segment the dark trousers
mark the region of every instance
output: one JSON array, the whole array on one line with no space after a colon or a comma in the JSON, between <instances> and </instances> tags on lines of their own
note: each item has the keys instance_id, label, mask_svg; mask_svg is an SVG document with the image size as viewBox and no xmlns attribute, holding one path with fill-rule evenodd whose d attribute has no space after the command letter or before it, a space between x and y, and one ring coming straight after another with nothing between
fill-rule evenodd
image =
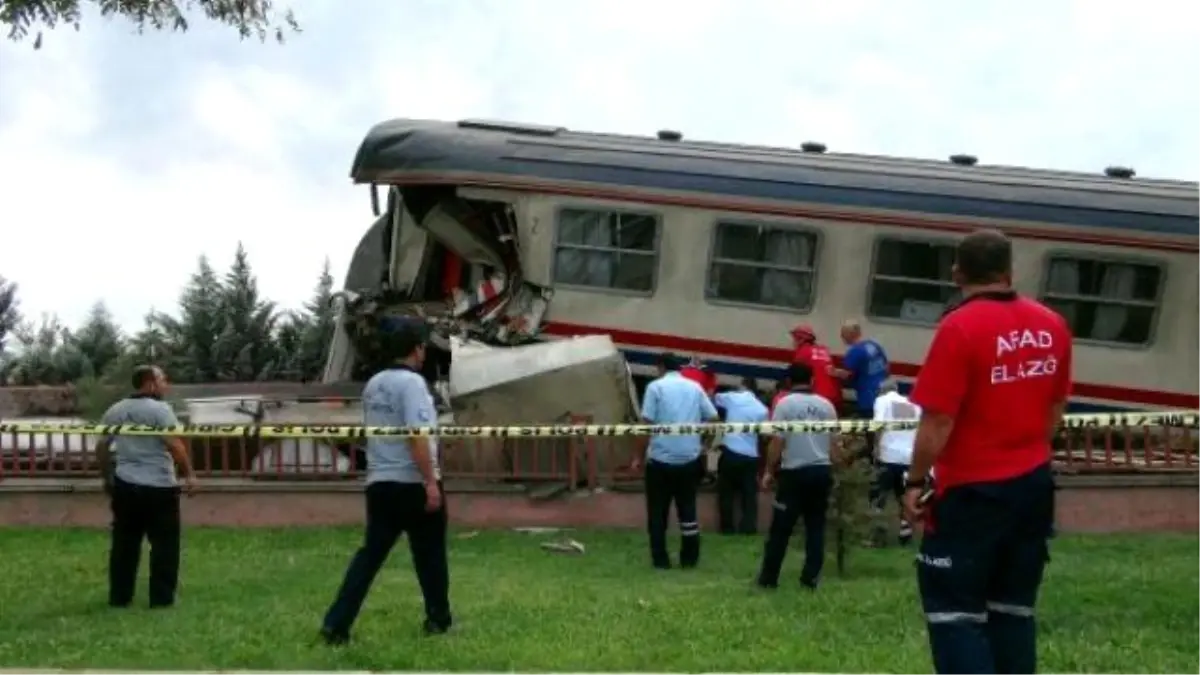
<instances>
[{"instance_id":1,"label":"dark trousers","mask_svg":"<svg viewBox=\"0 0 1200 675\"><path fill-rule=\"evenodd\" d=\"M698 563L700 551L700 535L697 511L697 494L700 471L696 464L703 458L680 465L672 465L652 460L647 462L645 470L645 495L647 511L647 522L652 562L655 567L666 568L672 566L666 544L666 535L671 505L674 504L681 534L680 565L684 567L693 567Z\"/></svg>"},{"instance_id":2,"label":"dark trousers","mask_svg":"<svg viewBox=\"0 0 1200 675\"><path fill-rule=\"evenodd\" d=\"M800 581L809 586L816 586L824 562L825 536L828 506L833 483L831 467L825 465L783 470L779 472L771 522L758 581L761 586L777 586L791 536L797 523L802 519L805 527L805 558Z\"/></svg>"},{"instance_id":3,"label":"dark trousers","mask_svg":"<svg viewBox=\"0 0 1200 675\"><path fill-rule=\"evenodd\" d=\"M129 605L134 597L143 539L149 540L149 603L151 607L165 607L174 604L179 574L181 529L179 488L140 486L114 477L111 494L112 521L109 566L109 605L122 607Z\"/></svg>"},{"instance_id":4,"label":"dark trousers","mask_svg":"<svg viewBox=\"0 0 1200 675\"><path fill-rule=\"evenodd\" d=\"M1034 609L1048 555L1048 542L1054 517L1054 482L1048 463L1032 472L1010 480L951 487L933 501L917 561L918 584L927 622L935 670L939 673L1034 673L1037 664Z\"/></svg>"},{"instance_id":5,"label":"dark trousers","mask_svg":"<svg viewBox=\"0 0 1200 675\"><path fill-rule=\"evenodd\" d=\"M425 487L417 483L378 482L366 486L366 526L364 542L352 559L336 598L324 618L324 629L332 635L347 636L363 604L373 581L400 536L407 533L414 570L424 599L426 620L442 628L448 628L451 622L447 552L447 512L443 495L443 506L433 513L425 510Z\"/></svg>"},{"instance_id":6,"label":"dark trousers","mask_svg":"<svg viewBox=\"0 0 1200 675\"><path fill-rule=\"evenodd\" d=\"M865 461L872 465L876 464L875 454L878 432L866 432L863 434L864 442L864 447L852 459L856 461ZM844 420L871 420L875 417L873 410L864 411L857 408L855 403L845 409L844 416Z\"/></svg>"},{"instance_id":7,"label":"dark trousers","mask_svg":"<svg viewBox=\"0 0 1200 675\"><path fill-rule=\"evenodd\" d=\"M905 476L909 465L886 463L881 463L876 472L875 479L872 485L869 497L870 505L874 513L878 516L884 511L889 495L900 505L905 489ZM913 533L912 526L904 517L902 505L898 535L901 543L905 544L910 541ZM874 535L877 541L881 543L886 535L886 527L881 523L877 523Z\"/></svg>"},{"instance_id":8,"label":"dark trousers","mask_svg":"<svg viewBox=\"0 0 1200 675\"><path fill-rule=\"evenodd\" d=\"M718 463L717 487L719 526L720 532L724 534L753 534L757 531L758 503L757 476L758 466L758 459L722 448ZM740 510L740 519L735 527L735 510Z\"/></svg>"}]
</instances>

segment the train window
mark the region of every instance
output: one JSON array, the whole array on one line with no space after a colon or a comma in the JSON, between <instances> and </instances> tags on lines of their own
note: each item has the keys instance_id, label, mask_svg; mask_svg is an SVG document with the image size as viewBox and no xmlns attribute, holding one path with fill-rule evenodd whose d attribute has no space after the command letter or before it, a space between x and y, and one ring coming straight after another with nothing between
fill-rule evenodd
<instances>
[{"instance_id":1,"label":"train window","mask_svg":"<svg viewBox=\"0 0 1200 675\"><path fill-rule=\"evenodd\" d=\"M815 232L762 224L718 222L708 275L707 296L713 300L768 306L800 311L809 311L813 304L818 238Z\"/></svg>"},{"instance_id":2,"label":"train window","mask_svg":"<svg viewBox=\"0 0 1200 675\"><path fill-rule=\"evenodd\" d=\"M558 214L554 272L554 281L561 284L639 293L652 293L654 286L658 255L660 221L656 215L584 209L564 208Z\"/></svg>"},{"instance_id":3,"label":"train window","mask_svg":"<svg viewBox=\"0 0 1200 675\"><path fill-rule=\"evenodd\" d=\"M1163 269L1156 264L1114 260L1100 260L1064 255L1053 255L1048 258L1041 300L1065 317L1077 339L1128 345L1143 345L1150 342L1163 279Z\"/></svg>"},{"instance_id":4,"label":"train window","mask_svg":"<svg viewBox=\"0 0 1200 675\"><path fill-rule=\"evenodd\" d=\"M951 271L955 255L955 244L951 242L916 240L885 237L877 240L869 290L868 313L871 317L931 325L937 322L948 304L958 300L960 293L952 280Z\"/></svg>"}]
</instances>

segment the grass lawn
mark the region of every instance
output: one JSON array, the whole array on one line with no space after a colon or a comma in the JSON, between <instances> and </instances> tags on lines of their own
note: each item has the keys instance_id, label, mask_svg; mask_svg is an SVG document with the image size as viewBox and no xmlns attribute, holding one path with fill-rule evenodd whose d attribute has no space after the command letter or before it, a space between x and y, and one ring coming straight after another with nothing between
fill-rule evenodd
<instances>
[{"instance_id":1,"label":"grass lawn","mask_svg":"<svg viewBox=\"0 0 1200 675\"><path fill-rule=\"evenodd\" d=\"M577 532L571 535L587 545L587 554L577 557L540 551L538 535L496 532L454 538L451 547L452 598L457 624L450 636L420 638L420 600L403 543L382 572L358 622L352 646L333 650L315 642L315 631L360 535L356 529L262 530L191 530L186 532L181 603L170 611L105 608L106 533L100 531L64 530L0 530L0 666L12 668L404 670L545 671L755 671L930 672L925 633L916 596L911 553L895 549L854 552L852 574L843 580L830 573L818 594L803 593L794 581L800 558L792 552L784 566L789 582L772 595L749 589L762 541L707 536L700 570L661 572L650 569L641 533ZM1082 536L1058 539L1040 607L1042 672L1198 672L1198 541L1196 536ZM143 576L137 603L146 603Z\"/></svg>"}]
</instances>

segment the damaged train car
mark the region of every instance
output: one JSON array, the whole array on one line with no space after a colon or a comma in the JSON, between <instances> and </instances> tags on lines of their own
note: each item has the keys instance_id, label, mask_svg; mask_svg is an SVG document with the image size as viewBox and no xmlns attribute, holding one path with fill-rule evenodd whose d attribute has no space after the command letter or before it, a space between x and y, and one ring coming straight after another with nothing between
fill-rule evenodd
<instances>
[{"instance_id":1,"label":"damaged train car","mask_svg":"<svg viewBox=\"0 0 1200 675\"><path fill-rule=\"evenodd\" d=\"M640 380L649 374L656 352L671 350L701 357L726 381L743 375L774 379L790 355L788 332L797 322L809 323L832 348L841 321L852 316L889 350L894 373L905 383L916 375L937 319L956 293L949 275L957 236L978 227L995 227L1013 236L1017 290L1045 301L1067 317L1077 337L1073 409L1198 408L1197 183L1137 177L1132 169L1113 167L1091 174L985 165L967 154L940 161L832 153L815 141L793 149L687 141L675 130L648 137L574 132L558 127L471 120L457 122L394 120L372 128L355 155L352 180L370 186L377 219L360 242L347 274L340 321L323 378L329 383L361 378L390 358L372 330L379 316L392 313L422 314L439 327L438 349L428 365L434 380L453 381L452 337L502 348L581 335L609 335Z\"/></svg>"}]
</instances>

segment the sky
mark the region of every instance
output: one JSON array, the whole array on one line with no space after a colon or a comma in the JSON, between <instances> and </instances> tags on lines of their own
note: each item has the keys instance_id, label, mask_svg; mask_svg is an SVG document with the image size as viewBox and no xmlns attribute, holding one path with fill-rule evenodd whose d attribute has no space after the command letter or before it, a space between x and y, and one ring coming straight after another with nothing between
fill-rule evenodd
<instances>
[{"instance_id":1,"label":"sky","mask_svg":"<svg viewBox=\"0 0 1200 675\"><path fill-rule=\"evenodd\" d=\"M354 247L372 220L367 187L353 187L347 173L356 147L372 124L391 118L490 118L559 125L578 130L646 134L670 127L693 139L791 146L814 139L837 151L935 158L965 151L988 163L1098 172L1110 164L1133 166L1141 177L1200 178L1200 25L1188 3L1169 1L963 0L493 0L275 0L293 9L304 31L282 44L238 40L235 30L196 19L190 33L137 33L123 20L86 16L80 30L60 29L46 33L41 49L0 39L0 275L20 284L21 309L28 317L50 312L75 325L102 299L125 329L136 330L149 309L172 311L201 253L223 271L240 241L246 247L264 294L284 307L297 307L309 296L326 257L340 285Z\"/></svg>"}]
</instances>

